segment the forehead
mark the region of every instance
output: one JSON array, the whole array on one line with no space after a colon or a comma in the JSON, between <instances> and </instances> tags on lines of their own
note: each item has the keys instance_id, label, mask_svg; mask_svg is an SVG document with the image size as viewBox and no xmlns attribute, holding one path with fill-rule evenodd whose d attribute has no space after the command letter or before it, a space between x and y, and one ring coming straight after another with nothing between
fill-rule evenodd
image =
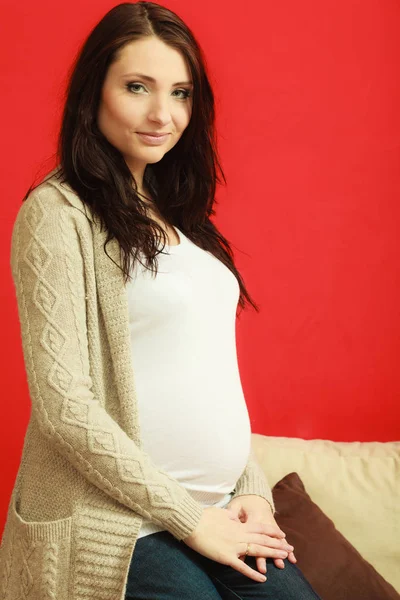
<instances>
[{"instance_id":1,"label":"forehead","mask_svg":"<svg viewBox=\"0 0 400 600\"><path fill-rule=\"evenodd\" d=\"M117 59L110 67L109 71L111 76L120 77L134 72L143 73L153 78L158 82L176 82L190 79L190 72L185 60L181 53L156 37L152 36L127 43L118 53Z\"/></svg>"}]
</instances>

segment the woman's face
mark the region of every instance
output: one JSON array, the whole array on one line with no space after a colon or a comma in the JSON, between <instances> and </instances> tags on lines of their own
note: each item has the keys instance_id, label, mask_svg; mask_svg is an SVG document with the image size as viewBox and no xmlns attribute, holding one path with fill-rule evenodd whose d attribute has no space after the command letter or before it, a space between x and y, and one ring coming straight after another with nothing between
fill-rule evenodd
<instances>
[{"instance_id":1,"label":"woman's face","mask_svg":"<svg viewBox=\"0 0 400 600\"><path fill-rule=\"evenodd\" d=\"M190 120L192 105L190 72L181 54L155 37L147 37L123 46L119 60L110 65L103 85L98 115L98 126L109 142L121 152L132 172L143 172L146 164L158 162L179 140ZM166 138L158 145L150 145L140 136L139 132L167 133ZM147 80L144 76L152 77L154 81Z\"/></svg>"}]
</instances>

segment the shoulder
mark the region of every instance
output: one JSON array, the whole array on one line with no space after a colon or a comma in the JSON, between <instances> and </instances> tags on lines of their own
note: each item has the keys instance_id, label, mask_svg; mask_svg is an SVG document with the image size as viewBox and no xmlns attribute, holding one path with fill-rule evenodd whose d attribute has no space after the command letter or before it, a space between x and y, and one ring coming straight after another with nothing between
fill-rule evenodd
<instances>
[{"instance_id":1,"label":"shoulder","mask_svg":"<svg viewBox=\"0 0 400 600\"><path fill-rule=\"evenodd\" d=\"M69 252L78 252L83 245L89 248L93 245L93 230L92 226L93 218L88 208L74 191L66 184L62 184L54 174L34 188L19 207L12 227L11 240L11 262L33 253L42 260L49 253L55 256L61 254L67 247Z\"/></svg>"},{"instance_id":2,"label":"shoulder","mask_svg":"<svg viewBox=\"0 0 400 600\"><path fill-rule=\"evenodd\" d=\"M84 203L76 192L72 189L68 183L62 181L60 177L60 170L58 166L52 171L51 171L41 183L35 187L21 205L18 212L17 220L28 214L35 215L37 219L41 216L46 217L50 220L59 218L61 213L66 218L72 219L79 223L85 223L89 224L94 222L94 216L89 206Z\"/></svg>"}]
</instances>

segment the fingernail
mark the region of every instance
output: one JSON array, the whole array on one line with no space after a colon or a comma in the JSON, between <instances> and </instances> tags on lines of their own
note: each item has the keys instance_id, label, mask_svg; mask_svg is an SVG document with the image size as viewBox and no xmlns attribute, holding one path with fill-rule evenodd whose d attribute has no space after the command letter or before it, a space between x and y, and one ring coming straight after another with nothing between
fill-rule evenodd
<instances>
[{"instance_id":1,"label":"fingernail","mask_svg":"<svg viewBox=\"0 0 400 600\"><path fill-rule=\"evenodd\" d=\"M260 577L260 581L265 582L267 578L266 576L261 575Z\"/></svg>"}]
</instances>

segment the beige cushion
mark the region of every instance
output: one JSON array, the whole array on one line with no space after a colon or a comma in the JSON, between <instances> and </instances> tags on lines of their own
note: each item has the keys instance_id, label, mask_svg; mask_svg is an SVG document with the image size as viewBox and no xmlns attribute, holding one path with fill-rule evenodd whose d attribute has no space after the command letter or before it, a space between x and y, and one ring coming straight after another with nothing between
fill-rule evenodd
<instances>
[{"instance_id":1,"label":"beige cushion","mask_svg":"<svg viewBox=\"0 0 400 600\"><path fill-rule=\"evenodd\" d=\"M309 440L298 438L277 437L252 434L252 444L258 461L264 470L271 487L290 472L297 472L303 481L307 491L311 498L332 520L337 528L361 554L400 593L400 442L338 442L317 439Z\"/></svg>"}]
</instances>

